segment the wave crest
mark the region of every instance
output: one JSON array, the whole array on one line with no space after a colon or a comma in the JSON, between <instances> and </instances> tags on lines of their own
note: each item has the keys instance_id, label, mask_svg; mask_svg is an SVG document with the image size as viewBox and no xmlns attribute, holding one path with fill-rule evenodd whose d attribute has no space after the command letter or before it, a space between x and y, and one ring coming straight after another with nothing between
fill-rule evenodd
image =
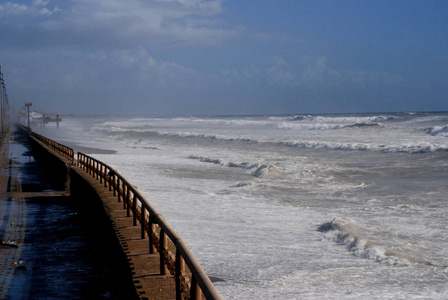
<instances>
[{"instance_id":1,"label":"wave crest","mask_svg":"<svg viewBox=\"0 0 448 300\"><path fill-rule=\"evenodd\" d=\"M433 136L441 136L448 137L448 125L444 125L446 126L438 126L432 127L428 129L427 133Z\"/></svg>"},{"instance_id":2,"label":"wave crest","mask_svg":"<svg viewBox=\"0 0 448 300\"><path fill-rule=\"evenodd\" d=\"M263 177L270 173L277 173L279 172L278 168L272 165L260 164L255 163L253 164L244 162L242 163L226 162L221 159L204 156L196 155L190 155L189 158L198 160L202 162L217 164L223 166L231 167L235 168L239 168L250 171L254 177Z\"/></svg>"},{"instance_id":3,"label":"wave crest","mask_svg":"<svg viewBox=\"0 0 448 300\"><path fill-rule=\"evenodd\" d=\"M428 153L442 151L448 151L447 147L429 144L413 144L391 145L376 144L360 143L343 143L331 142L309 141L292 141L283 142L284 146L303 148L319 149L340 150L347 150L370 151L377 151L385 153Z\"/></svg>"},{"instance_id":4,"label":"wave crest","mask_svg":"<svg viewBox=\"0 0 448 300\"><path fill-rule=\"evenodd\" d=\"M399 251L393 249L373 240L368 237L368 230L355 222L340 218L336 218L331 221L324 223L319 226L318 230L327 234L327 238L339 244L343 245L354 255L358 257L373 260L381 263L385 263L391 265L408 265L412 263L420 263L430 265L432 264L412 255Z\"/></svg>"}]
</instances>

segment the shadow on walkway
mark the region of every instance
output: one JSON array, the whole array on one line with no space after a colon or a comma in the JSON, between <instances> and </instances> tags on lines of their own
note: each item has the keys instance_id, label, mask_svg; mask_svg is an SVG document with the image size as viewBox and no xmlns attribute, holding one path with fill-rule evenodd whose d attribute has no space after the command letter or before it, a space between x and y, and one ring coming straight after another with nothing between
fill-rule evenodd
<instances>
[{"instance_id":1,"label":"shadow on walkway","mask_svg":"<svg viewBox=\"0 0 448 300\"><path fill-rule=\"evenodd\" d=\"M104 226L99 226L89 217L93 214L88 212L79 204L61 187L60 183L56 183L43 172L30 147L26 138L18 132L13 132L6 149L8 162L0 171L1 183L0 196L0 299L43 299L64 297L71 299L110 299L123 298L130 299L138 297L126 272L120 272L121 265L117 260L118 247L109 232L104 232Z\"/></svg>"}]
</instances>

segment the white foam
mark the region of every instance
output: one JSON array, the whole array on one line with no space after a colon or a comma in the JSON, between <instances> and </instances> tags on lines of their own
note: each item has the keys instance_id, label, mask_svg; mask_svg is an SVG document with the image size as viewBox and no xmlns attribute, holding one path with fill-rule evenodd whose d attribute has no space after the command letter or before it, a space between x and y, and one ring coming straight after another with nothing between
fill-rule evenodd
<instances>
[{"instance_id":1,"label":"white foam","mask_svg":"<svg viewBox=\"0 0 448 300\"><path fill-rule=\"evenodd\" d=\"M448 125L444 126L437 126L433 127L428 130L428 133L433 136L441 136L448 137Z\"/></svg>"},{"instance_id":2,"label":"white foam","mask_svg":"<svg viewBox=\"0 0 448 300\"><path fill-rule=\"evenodd\" d=\"M190 155L189 158L198 160L202 162L211 163L223 166L234 168L239 168L250 171L254 177L262 177L270 173L278 173L280 172L278 168L272 165L268 165L255 163L251 163L243 162L244 163L227 162L221 159L198 155Z\"/></svg>"},{"instance_id":3,"label":"white foam","mask_svg":"<svg viewBox=\"0 0 448 300\"><path fill-rule=\"evenodd\" d=\"M448 148L446 137L438 133L438 126L446 126L446 120L429 116L401 115L352 116L286 116L182 119L144 118L136 119L66 120L52 133L69 141L73 138L83 145L118 150L114 155L97 154L97 158L114 167L149 200L186 242L208 274L226 280L215 283L224 299L326 299L393 298L404 299L412 297L446 299L448 295L446 249L448 245L446 167L446 153L439 151ZM330 229L318 231L318 226L338 215L338 221L328 222ZM279 124L294 124L287 128L279 129ZM414 151L423 153L418 155L406 155ZM433 128L433 136L427 129Z\"/></svg>"},{"instance_id":4,"label":"white foam","mask_svg":"<svg viewBox=\"0 0 448 300\"><path fill-rule=\"evenodd\" d=\"M373 260L377 262L384 263L391 265L398 265L402 266L417 263L428 264L430 263L418 257L414 257L413 255L394 249L368 237L369 232L366 228L355 222L341 218L336 218L331 221L320 226L319 230L326 233L327 238L335 242L343 245L352 253L357 257Z\"/></svg>"}]
</instances>

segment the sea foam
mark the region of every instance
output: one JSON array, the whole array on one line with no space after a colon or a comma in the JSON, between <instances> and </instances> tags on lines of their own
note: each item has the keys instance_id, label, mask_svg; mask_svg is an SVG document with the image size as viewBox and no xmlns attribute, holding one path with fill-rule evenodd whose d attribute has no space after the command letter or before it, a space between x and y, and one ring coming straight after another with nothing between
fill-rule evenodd
<instances>
[{"instance_id":1,"label":"sea foam","mask_svg":"<svg viewBox=\"0 0 448 300\"><path fill-rule=\"evenodd\" d=\"M389 265L395 265L400 266L407 265L414 263L430 264L430 263L420 258L404 252L396 250L377 241L372 240L368 235L370 230L353 221L341 218L336 218L331 221L324 223L319 226L318 230L327 234L327 238L339 244L343 245L354 255L358 257L376 261L381 263L385 263Z\"/></svg>"}]
</instances>

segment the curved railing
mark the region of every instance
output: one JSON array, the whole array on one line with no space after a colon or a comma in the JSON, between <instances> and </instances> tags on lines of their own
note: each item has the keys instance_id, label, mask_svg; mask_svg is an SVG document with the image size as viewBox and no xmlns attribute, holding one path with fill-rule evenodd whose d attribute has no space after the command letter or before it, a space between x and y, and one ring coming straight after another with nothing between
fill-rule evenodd
<instances>
[{"instance_id":1,"label":"curved railing","mask_svg":"<svg viewBox=\"0 0 448 300\"><path fill-rule=\"evenodd\" d=\"M123 203L123 207L127 210L127 217L133 217L134 226L141 225L141 239L149 238L149 253L158 253L160 260L160 271L161 275L174 275L176 287L176 299L193 299L198 300L203 298L203 296L207 299L222 299L213 284L194 256L185 243L148 201L122 176L111 167L85 154L78 152L78 157L76 162L73 149L54 141L32 131L31 136L40 141L58 153L69 159L72 163L97 179L100 183L109 188L117 198L117 201ZM19 125L23 130L27 131L24 125Z\"/></svg>"},{"instance_id":2,"label":"curved railing","mask_svg":"<svg viewBox=\"0 0 448 300\"><path fill-rule=\"evenodd\" d=\"M36 139L42 142L55 151L71 161L73 164L74 162L74 150L71 148L59 143L47 138L47 137L41 135L34 132L33 133L32 131L31 136L35 137Z\"/></svg>"},{"instance_id":3,"label":"curved railing","mask_svg":"<svg viewBox=\"0 0 448 300\"><path fill-rule=\"evenodd\" d=\"M74 155L74 150L71 148L59 143L39 134L31 131L30 133L32 137L33 137L40 141L50 148L56 152L69 160L73 163L75 158ZM19 125L23 131L27 131L29 130L24 126L25 125L20 124Z\"/></svg>"},{"instance_id":4,"label":"curved railing","mask_svg":"<svg viewBox=\"0 0 448 300\"><path fill-rule=\"evenodd\" d=\"M141 239L149 237L150 253L159 253L160 261L160 273L165 276L169 273L175 277L177 299L202 299L202 294L208 299L222 299L213 284L192 253L184 242L165 220L145 198L122 176L111 167L85 154L78 152L78 156L77 163L79 167L88 173L111 191L112 190L118 201L123 203L123 208L127 210L128 218L132 215L134 226L140 224L141 230Z\"/></svg>"}]
</instances>

